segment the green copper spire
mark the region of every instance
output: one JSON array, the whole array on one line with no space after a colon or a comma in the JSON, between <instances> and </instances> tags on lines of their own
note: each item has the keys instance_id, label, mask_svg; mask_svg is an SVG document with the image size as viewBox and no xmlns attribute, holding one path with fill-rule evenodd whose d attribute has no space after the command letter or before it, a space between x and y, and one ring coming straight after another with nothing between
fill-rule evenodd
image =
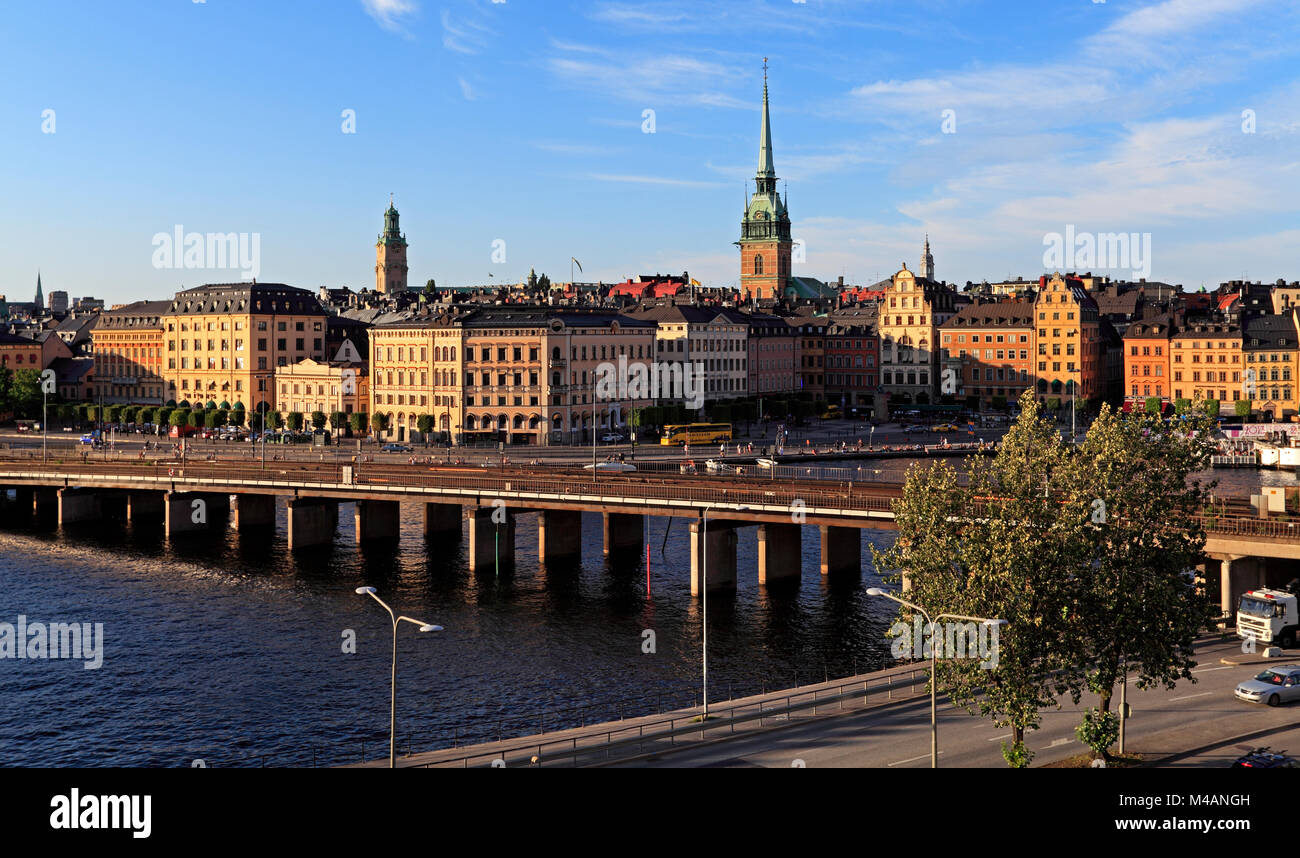
<instances>
[{"instance_id":1,"label":"green copper spire","mask_svg":"<svg viewBox=\"0 0 1300 858\"><path fill-rule=\"evenodd\" d=\"M775 171L772 151L767 76L767 58L764 57L764 82L762 116L762 126L760 144L760 157L757 174L758 177L775 179L776 175Z\"/></svg>"},{"instance_id":2,"label":"green copper spire","mask_svg":"<svg viewBox=\"0 0 1300 858\"><path fill-rule=\"evenodd\" d=\"M399 214L395 207L390 193L390 205L384 216L384 232L378 237L378 245L403 245L407 243L400 231L399 222Z\"/></svg>"}]
</instances>

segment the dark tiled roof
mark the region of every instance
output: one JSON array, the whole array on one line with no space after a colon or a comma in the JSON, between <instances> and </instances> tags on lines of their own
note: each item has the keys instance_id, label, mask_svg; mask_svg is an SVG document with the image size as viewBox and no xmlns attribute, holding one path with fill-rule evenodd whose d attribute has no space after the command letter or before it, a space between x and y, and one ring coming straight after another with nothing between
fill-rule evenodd
<instances>
[{"instance_id":1,"label":"dark tiled roof","mask_svg":"<svg viewBox=\"0 0 1300 858\"><path fill-rule=\"evenodd\" d=\"M307 290L278 283L234 283L230 284L210 284L179 292L169 306L167 315L186 315L236 313L256 313L260 314L279 313L302 315L325 315L324 310L315 294Z\"/></svg>"}]
</instances>

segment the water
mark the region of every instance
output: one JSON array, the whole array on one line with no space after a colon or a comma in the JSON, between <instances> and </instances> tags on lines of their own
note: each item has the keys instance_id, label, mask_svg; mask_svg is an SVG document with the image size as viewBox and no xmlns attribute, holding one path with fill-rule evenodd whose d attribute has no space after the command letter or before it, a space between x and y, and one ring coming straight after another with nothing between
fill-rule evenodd
<instances>
[{"instance_id":1,"label":"water","mask_svg":"<svg viewBox=\"0 0 1300 858\"><path fill-rule=\"evenodd\" d=\"M602 555L600 517L584 515L584 561L567 569L542 569L536 558L536 516L519 516L516 571L469 573L465 544L426 544L416 506L404 506L400 544L362 550L353 544L352 506L344 503L334 547L291 554L285 549L283 510L275 536L241 537L231 530L165 542L159 523L108 522L57 531L52 523L34 524L9 507L0 511L0 622L102 622L106 641L101 669L87 671L80 661L0 660L0 766L189 766L324 765L355 761L387 755L391 624L381 608L354 588L371 585L400 613L445 626L445 632L424 634L403 622L398 639L398 733L401 752L425 750L616 717L644 713L694 702L700 678L700 605L690 595L686 521L674 520L662 555L667 519L648 519L647 540L652 546L651 596L647 599L644 553L609 564ZM710 700L887 666L892 604L864 595L877 582L866 543L887 547L893 533L864 530L862 577L825 581L818 573L817 529L804 529L802 585L770 592L756 585L755 527L739 531L737 593L709 598ZM656 653L642 653L643 629L655 631ZM356 654L342 652L347 630L355 632Z\"/></svg>"}]
</instances>

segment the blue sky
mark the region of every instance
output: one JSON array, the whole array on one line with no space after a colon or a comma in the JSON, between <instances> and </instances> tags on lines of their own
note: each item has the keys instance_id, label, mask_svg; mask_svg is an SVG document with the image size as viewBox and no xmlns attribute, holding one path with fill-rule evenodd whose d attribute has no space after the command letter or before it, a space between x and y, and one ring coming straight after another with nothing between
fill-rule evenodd
<instances>
[{"instance_id":1,"label":"blue sky","mask_svg":"<svg viewBox=\"0 0 1300 858\"><path fill-rule=\"evenodd\" d=\"M260 233L260 279L308 287L373 285L374 241L392 191L410 244L411 282L446 285L521 280L532 266L561 281L576 255L591 280L686 270L709 286L736 284L738 223L757 159L763 57L769 57L776 169L787 184L795 234L807 247L796 273L866 284L916 262L928 231L939 277L954 282L1043 273L1043 235L1064 230L1151 233L1151 277L1197 288L1233 278L1298 280L1300 236L1300 4L1259 0L1038 0L806 0L667 0L663 2L476 0L132 0L122 3L46 1L8 5L0 34L0 201L0 292L29 301L39 267L45 287L117 301L168 297L179 288L240 279L237 271L156 269L152 237L173 230ZM344 110L356 111L356 133L342 133ZM506 263L491 259L495 240L505 241ZM643 132L645 110L654 110L654 134ZM1254 133L1242 130L1246 110L1254 111ZM949 109L956 133L942 130Z\"/></svg>"}]
</instances>

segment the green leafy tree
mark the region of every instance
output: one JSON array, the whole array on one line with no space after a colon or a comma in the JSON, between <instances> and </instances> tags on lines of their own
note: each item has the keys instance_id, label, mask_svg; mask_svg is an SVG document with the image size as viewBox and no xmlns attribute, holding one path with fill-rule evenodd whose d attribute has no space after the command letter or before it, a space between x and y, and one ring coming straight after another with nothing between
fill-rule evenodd
<instances>
[{"instance_id":1,"label":"green leafy tree","mask_svg":"<svg viewBox=\"0 0 1300 858\"><path fill-rule=\"evenodd\" d=\"M171 425L170 420L171 415L176 409L168 407L162 407L157 410L154 416L155 418L153 422L157 426L164 426Z\"/></svg>"},{"instance_id":2,"label":"green leafy tree","mask_svg":"<svg viewBox=\"0 0 1300 858\"><path fill-rule=\"evenodd\" d=\"M278 410L272 409L267 412L265 421L267 430L278 430L284 425L284 419L282 413Z\"/></svg>"},{"instance_id":3,"label":"green leafy tree","mask_svg":"<svg viewBox=\"0 0 1300 858\"><path fill-rule=\"evenodd\" d=\"M428 440L428 436L433 430L436 424L435 417L430 414L421 414L417 419L417 429L425 438L426 444Z\"/></svg>"},{"instance_id":4,"label":"green leafy tree","mask_svg":"<svg viewBox=\"0 0 1300 858\"><path fill-rule=\"evenodd\" d=\"M303 413L296 411L290 411L287 416L287 425L290 430L294 432L301 432L304 422L304 417Z\"/></svg>"},{"instance_id":5,"label":"green leafy tree","mask_svg":"<svg viewBox=\"0 0 1300 858\"><path fill-rule=\"evenodd\" d=\"M202 412L203 424L206 429L214 429L222 425L220 419L220 411L216 410Z\"/></svg>"},{"instance_id":6,"label":"green leafy tree","mask_svg":"<svg viewBox=\"0 0 1300 858\"><path fill-rule=\"evenodd\" d=\"M187 409L178 408L173 410L169 416L169 425L176 427L185 427L189 425L190 417L191 412Z\"/></svg>"},{"instance_id":7,"label":"green leafy tree","mask_svg":"<svg viewBox=\"0 0 1300 858\"><path fill-rule=\"evenodd\" d=\"M1093 707L1085 712L1083 722L1075 728L1076 738L1092 750L1094 758L1104 758L1107 754L1107 750L1119 739L1119 718L1113 713Z\"/></svg>"},{"instance_id":8,"label":"green leafy tree","mask_svg":"<svg viewBox=\"0 0 1300 858\"><path fill-rule=\"evenodd\" d=\"M368 425L368 416L366 412L355 411L350 416L349 421L352 432L356 435L362 435L367 431Z\"/></svg>"},{"instance_id":9,"label":"green leafy tree","mask_svg":"<svg viewBox=\"0 0 1300 858\"><path fill-rule=\"evenodd\" d=\"M1191 573L1205 553L1205 532L1198 516L1208 504L1212 485L1194 476L1209 467L1215 424L1208 416L1186 420L1173 430L1155 414L1115 412L1104 405L1074 459L1054 482L1062 520L1082 522L1071 582L1074 592L1068 637L1078 648L1072 669L1062 678L1076 703L1084 690L1094 690L1100 697L1099 711L1109 713L1114 688L1132 671L1138 674L1138 688L1174 687L1179 680L1193 680L1193 640L1212 624L1218 608Z\"/></svg>"},{"instance_id":10,"label":"green leafy tree","mask_svg":"<svg viewBox=\"0 0 1300 858\"><path fill-rule=\"evenodd\" d=\"M310 416L311 423L314 430L322 430L325 428L327 421L327 415L323 412L318 410L312 412Z\"/></svg>"},{"instance_id":11,"label":"green leafy tree","mask_svg":"<svg viewBox=\"0 0 1300 858\"><path fill-rule=\"evenodd\" d=\"M1008 623L998 640L997 664L990 669L980 660L948 659L939 661L937 681L955 703L992 720L996 727L1011 729L1011 742L1002 746L1009 765L1026 766L1033 756L1025 743L1026 732L1039 727L1041 709L1057 705L1055 672L1070 666L1073 652L1066 640L1070 572L1077 563L1069 548L1077 546L1082 523L1063 519L1046 490L1053 476L1065 468L1068 453L1053 422L1043 417L1033 396L1027 392L1020 400L1021 415L1010 428L996 457L970 459L968 485L960 485L955 471L945 462L911 468L901 498L893 504L899 536L894 546L883 552L871 547L877 568L901 570L910 582L908 598L932 615L951 614L999 619ZM901 619L912 619L905 609Z\"/></svg>"},{"instance_id":12,"label":"green leafy tree","mask_svg":"<svg viewBox=\"0 0 1300 858\"><path fill-rule=\"evenodd\" d=\"M231 411L229 415L229 421L232 426L242 427L246 425L247 415L245 410L241 408L238 408Z\"/></svg>"},{"instance_id":13,"label":"green leafy tree","mask_svg":"<svg viewBox=\"0 0 1300 858\"><path fill-rule=\"evenodd\" d=\"M11 388L11 395L12 407L17 416L27 418L33 418L41 415L43 397L40 387L40 371L35 369L21 369L14 373Z\"/></svg>"},{"instance_id":14,"label":"green leafy tree","mask_svg":"<svg viewBox=\"0 0 1300 858\"><path fill-rule=\"evenodd\" d=\"M1245 420L1250 417L1252 408L1252 402L1249 398L1244 400L1240 400L1234 403L1234 411L1236 416Z\"/></svg>"},{"instance_id":15,"label":"green leafy tree","mask_svg":"<svg viewBox=\"0 0 1300 858\"><path fill-rule=\"evenodd\" d=\"M1183 415L1189 413L1192 407L1192 400L1185 398L1179 398L1175 400L1175 412L1179 415Z\"/></svg>"},{"instance_id":16,"label":"green leafy tree","mask_svg":"<svg viewBox=\"0 0 1300 858\"><path fill-rule=\"evenodd\" d=\"M381 412L374 414L371 419L371 423L376 433L383 433L388 430L390 421L386 413Z\"/></svg>"},{"instance_id":17,"label":"green leafy tree","mask_svg":"<svg viewBox=\"0 0 1300 858\"><path fill-rule=\"evenodd\" d=\"M72 422L76 416L76 407L71 404L66 403L58 405L57 412L57 417L61 424L66 424Z\"/></svg>"},{"instance_id":18,"label":"green leafy tree","mask_svg":"<svg viewBox=\"0 0 1300 858\"><path fill-rule=\"evenodd\" d=\"M1148 414L1159 415L1162 413L1162 400L1158 397L1148 397L1145 401L1145 410Z\"/></svg>"},{"instance_id":19,"label":"green leafy tree","mask_svg":"<svg viewBox=\"0 0 1300 858\"><path fill-rule=\"evenodd\" d=\"M1217 418L1220 414L1221 404L1219 400L1215 399L1208 399L1203 402L1202 409L1206 416L1213 418Z\"/></svg>"}]
</instances>

